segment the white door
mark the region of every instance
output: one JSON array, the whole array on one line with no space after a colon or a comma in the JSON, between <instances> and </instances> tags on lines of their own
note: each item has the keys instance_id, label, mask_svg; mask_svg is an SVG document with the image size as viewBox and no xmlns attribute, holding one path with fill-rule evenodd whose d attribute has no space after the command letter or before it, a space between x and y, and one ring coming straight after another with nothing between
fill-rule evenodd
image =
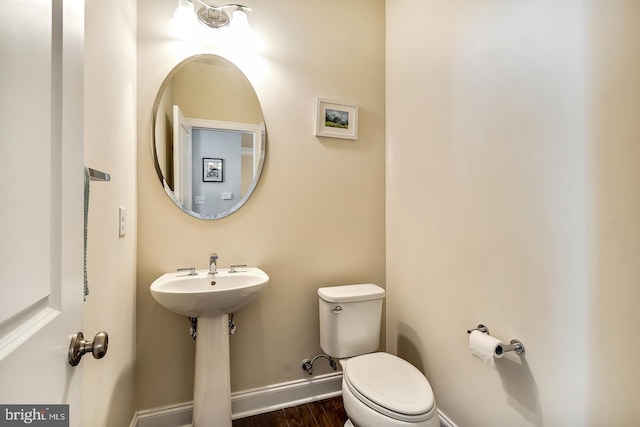
<instances>
[{"instance_id":1,"label":"white door","mask_svg":"<svg viewBox=\"0 0 640 427\"><path fill-rule=\"evenodd\" d=\"M82 331L83 273L83 74L84 0L55 0L1 1L0 7L0 181L3 193L0 214L0 404L38 405L69 404L71 426L80 426L82 411L82 365L72 368L67 362L69 342L75 332ZM3 409L0 413L0 425L8 415Z\"/></svg>"},{"instance_id":2,"label":"white door","mask_svg":"<svg viewBox=\"0 0 640 427\"><path fill-rule=\"evenodd\" d=\"M192 155L192 127L188 119L184 114L178 105L173 105L173 154L174 176L174 193L184 208L192 210L192 166L193 162Z\"/></svg>"}]
</instances>

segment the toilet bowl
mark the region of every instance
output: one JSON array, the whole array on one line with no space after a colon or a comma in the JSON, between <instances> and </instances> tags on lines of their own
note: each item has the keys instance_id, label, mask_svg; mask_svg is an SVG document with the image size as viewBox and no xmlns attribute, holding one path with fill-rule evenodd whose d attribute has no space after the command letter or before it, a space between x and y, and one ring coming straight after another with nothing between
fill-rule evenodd
<instances>
[{"instance_id":1,"label":"toilet bowl","mask_svg":"<svg viewBox=\"0 0 640 427\"><path fill-rule=\"evenodd\" d=\"M318 288L320 317L320 335L321 347L326 354L340 360L343 369L342 392L343 404L349 419L344 427L440 427L434 395L429 382L419 370L409 363L398 357L384 352L378 352L382 306L385 290L376 285L370 284L350 285Z\"/></svg>"},{"instance_id":2,"label":"toilet bowl","mask_svg":"<svg viewBox=\"0 0 640 427\"><path fill-rule=\"evenodd\" d=\"M433 393L429 383L419 370L409 363L391 354L378 352L340 361L343 367L342 393L344 406L352 425L365 427L369 426L408 427L440 427Z\"/></svg>"}]
</instances>

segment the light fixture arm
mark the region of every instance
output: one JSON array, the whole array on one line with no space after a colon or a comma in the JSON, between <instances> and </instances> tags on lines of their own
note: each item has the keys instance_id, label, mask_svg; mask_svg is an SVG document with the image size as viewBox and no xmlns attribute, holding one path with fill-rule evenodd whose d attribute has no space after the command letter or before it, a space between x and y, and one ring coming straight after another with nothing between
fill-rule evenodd
<instances>
[{"instance_id":1,"label":"light fixture arm","mask_svg":"<svg viewBox=\"0 0 640 427\"><path fill-rule=\"evenodd\" d=\"M221 11L226 8L231 8L240 9L246 12L251 11L253 10L249 7L241 4L227 4L219 6L212 5L207 2L203 0L197 0L198 2L207 8L210 9Z\"/></svg>"},{"instance_id":2,"label":"light fixture arm","mask_svg":"<svg viewBox=\"0 0 640 427\"><path fill-rule=\"evenodd\" d=\"M227 27L230 23L232 19L230 15L225 9L232 8L235 15L235 12L243 12L246 17L247 12L253 11L250 7L238 3L224 4L219 6L211 4L206 0L178 0L178 8L176 9L176 13L181 10L184 15L185 8L188 14L189 8L183 7L189 3L202 5L202 7L197 7L195 13L200 23L208 27L216 29L221 29ZM176 16L174 13L174 20Z\"/></svg>"},{"instance_id":3,"label":"light fixture arm","mask_svg":"<svg viewBox=\"0 0 640 427\"><path fill-rule=\"evenodd\" d=\"M228 26L231 20L230 16L223 10L227 8L234 8L235 11L239 10L243 12L251 11L251 8L240 4L227 4L219 6L212 5L203 0L196 0L204 6L196 12L198 19L202 24L212 28L219 29Z\"/></svg>"}]
</instances>

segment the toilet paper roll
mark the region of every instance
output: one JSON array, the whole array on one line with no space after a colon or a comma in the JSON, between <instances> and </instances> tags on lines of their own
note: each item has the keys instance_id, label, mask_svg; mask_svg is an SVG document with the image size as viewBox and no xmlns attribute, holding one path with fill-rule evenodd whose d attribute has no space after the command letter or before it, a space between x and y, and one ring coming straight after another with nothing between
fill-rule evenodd
<instances>
[{"instance_id":1,"label":"toilet paper roll","mask_svg":"<svg viewBox=\"0 0 640 427\"><path fill-rule=\"evenodd\" d=\"M469 339L469 345L471 354L490 366L495 367L495 363L494 358L501 358L503 355L496 355L495 351L497 346L501 344L501 341L494 337L476 330L471 332Z\"/></svg>"}]
</instances>

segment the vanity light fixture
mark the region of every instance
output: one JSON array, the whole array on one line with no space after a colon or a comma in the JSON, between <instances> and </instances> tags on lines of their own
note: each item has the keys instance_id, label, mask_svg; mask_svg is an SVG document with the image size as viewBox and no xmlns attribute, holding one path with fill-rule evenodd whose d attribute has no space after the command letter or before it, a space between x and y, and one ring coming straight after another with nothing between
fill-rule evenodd
<instances>
[{"instance_id":1,"label":"vanity light fixture","mask_svg":"<svg viewBox=\"0 0 640 427\"><path fill-rule=\"evenodd\" d=\"M198 3L202 5L195 13L199 22L208 27L216 29L220 29L229 26L232 21L237 21L243 26L247 26L247 12L252 8L239 4L227 4L219 6L212 5L203 0L194 0ZM178 0L178 6L174 14L174 19L181 19L177 16L185 17L187 13L191 14L194 13L192 0ZM233 9L231 17L225 9ZM187 19L191 21L193 15Z\"/></svg>"}]
</instances>

